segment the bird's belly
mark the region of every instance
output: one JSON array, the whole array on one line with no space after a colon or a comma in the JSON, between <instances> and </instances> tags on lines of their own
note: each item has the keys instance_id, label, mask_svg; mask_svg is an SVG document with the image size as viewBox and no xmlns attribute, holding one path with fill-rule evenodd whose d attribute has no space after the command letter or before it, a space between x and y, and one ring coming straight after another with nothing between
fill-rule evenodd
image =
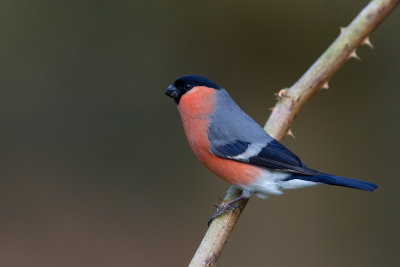
<instances>
[{"instance_id":1,"label":"bird's belly","mask_svg":"<svg viewBox=\"0 0 400 267\"><path fill-rule=\"evenodd\" d=\"M258 197L265 198L271 194L282 194L282 189L295 189L315 185L319 183L297 179L285 180L293 175L292 173L276 170L263 169L262 173L257 178L254 182L250 183L242 188L244 190L255 193Z\"/></svg>"}]
</instances>

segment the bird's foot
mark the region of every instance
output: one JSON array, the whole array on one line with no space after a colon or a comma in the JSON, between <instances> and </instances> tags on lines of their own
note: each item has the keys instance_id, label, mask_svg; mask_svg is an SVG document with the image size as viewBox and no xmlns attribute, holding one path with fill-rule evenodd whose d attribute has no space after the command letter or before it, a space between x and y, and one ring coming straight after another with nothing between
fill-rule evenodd
<instances>
[{"instance_id":1,"label":"bird's foot","mask_svg":"<svg viewBox=\"0 0 400 267\"><path fill-rule=\"evenodd\" d=\"M243 199L246 198L244 194L242 194L242 195L224 204L216 204L214 205L218 208L217 210L214 214L208 221L208 226L217 218L224 214L227 211L233 210L237 208L239 208L241 212L242 210L242 208L238 202Z\"/></svg>"}]
</instances>

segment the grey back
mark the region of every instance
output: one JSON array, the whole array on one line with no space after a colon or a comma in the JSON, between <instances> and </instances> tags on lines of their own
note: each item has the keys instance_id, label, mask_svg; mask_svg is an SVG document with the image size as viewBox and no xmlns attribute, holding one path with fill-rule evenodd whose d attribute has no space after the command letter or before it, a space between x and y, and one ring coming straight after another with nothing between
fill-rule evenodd
<instances>
[{"instance_id":1,"label":"grey back","mask_svg":"<svg viewBox=\"0 0 400 267\"><path fill-rule=\"evenodd\" d=\"M250 143L255 143L266 144L274 139L266 133L264 129L241 109L224 89L216 90L216 107L210 118L210 125L208 133L208 137L212 147L217 147L238 141L244 141Z\"/></svg>"}]
</instances>

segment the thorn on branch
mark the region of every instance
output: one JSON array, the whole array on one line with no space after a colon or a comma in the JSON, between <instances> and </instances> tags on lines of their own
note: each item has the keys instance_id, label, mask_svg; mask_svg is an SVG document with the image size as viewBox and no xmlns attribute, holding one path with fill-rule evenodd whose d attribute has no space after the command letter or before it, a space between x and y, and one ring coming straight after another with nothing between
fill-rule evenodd
<instances>
[{"instance_id":1,"label":"thorn on branch","mask_svg":"<svg viewBox=\"0 0 400 267\"><path fill-rule=\"evenodd\" d=\"M361 43L361 45L366 45L372 49L374 49L374 47L369 38L370 37L366 37Z\"/></svg>"},{"instance_id":2,"label":"thorn on branch","mask_svg":"<svg viewBox=\"0 0 400 267\"><path fill-rule=\"evenodd\" d=\"M342 33L347 29L345 27L340 27L340 33Z\"/></svg>"},{"instance_id":3,"label":"thorn on branch","mask_svg":"<svg viewBox=\"0 0 400 267\"><path fill-rule=\"evenodd\" d=\"M321 89L325 89L325 90L329 89L329 85L327 80L322 86Z\"/></svg>"},{"instance_id":4,"label":"thorn on branch","mask_svg":"<svg viewBox=\"0 0 400 267\"><path fill-rule=\"evenodd\" d=\"M289 129L287 133L285 134L289 136L291 136L294 140L296 138L291 129Z\"/></svg>"},{"instance_id":5,"label":"thorn on branch","mask_svg":"<svg viewBox=\"0 0 400 267\"><path fill-rule=\"evenodd\" d=\"M277 98L277 100L279 100L283 98L284 97L288 97L287 92L287 88L283 88L285 89L281 89L278 93L275 93L275 95Z\"/></svg>"},{"instance_id":6,"label":"thorn on branch","mask_svg":"<svg viewBox=\"0 0 400 267\"><path fill-rule=\"evenodd\" d=\"M361 61L361 58L357 55L356 50L352 50L354 51L349 55L349 59L352 58L354 58L360 61Z\"/></svg>"}]
</instances>

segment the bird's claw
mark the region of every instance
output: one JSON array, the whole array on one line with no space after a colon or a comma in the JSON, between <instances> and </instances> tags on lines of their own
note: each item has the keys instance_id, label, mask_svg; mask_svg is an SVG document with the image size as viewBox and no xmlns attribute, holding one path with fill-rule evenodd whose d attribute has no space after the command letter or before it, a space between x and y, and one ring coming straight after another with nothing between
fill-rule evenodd
<instances>
[{"instance_id":1,"label":"bird's claw","mask_svg":"<svg viewBox=\"0 0 400 267\"><path fill-rule=\"evenodd\" d=\"M217 203L214 205L218 208L217 210L210 218L208 221L208 226L217 218L224 214L227 211L234 210L238 208L241 212L242 211L242 207L236 202L235 203L227 202L229 203L221 204L217 204Z\"/></svg>"}]
</instances>

